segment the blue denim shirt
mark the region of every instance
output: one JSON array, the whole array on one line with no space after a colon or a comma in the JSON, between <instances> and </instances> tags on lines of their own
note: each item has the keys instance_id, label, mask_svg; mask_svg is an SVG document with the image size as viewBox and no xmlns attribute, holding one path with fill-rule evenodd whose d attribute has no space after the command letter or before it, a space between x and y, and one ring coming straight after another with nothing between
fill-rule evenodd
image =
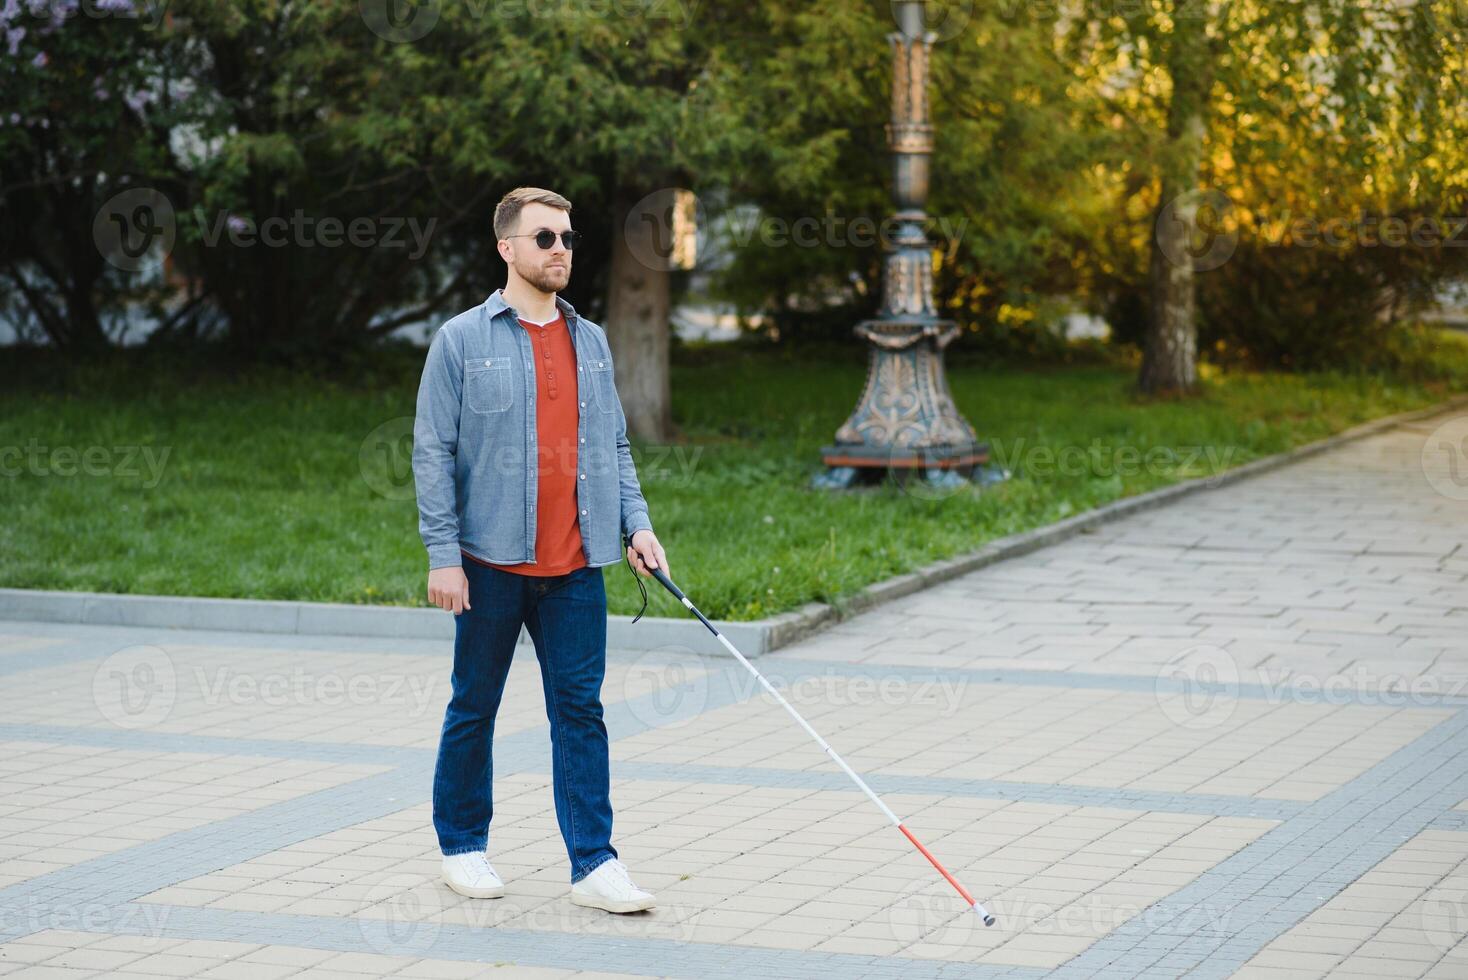
<instances>
[{"instance_id":1,"label":"blue denim shirt","mask_svg":"<svg viewBox=\"0 0 1468 980\"><path fill-rule=\"evenodd\" d=\"M461 552L497 564L533 563L538 499L536 390L531 339L498 289L483 304L452 317L436 332L428 351L418 394L414 433L413 466L422 537L431 569L462 564ZM555 304L564 315L576 354L578 403L577 509L584 554L590 567L620 562L625 538L651 526L626 434L626 420L614 382L612 354L603 328L577 315L572 305L557 295Z\"/></svg>"}]
</instances>

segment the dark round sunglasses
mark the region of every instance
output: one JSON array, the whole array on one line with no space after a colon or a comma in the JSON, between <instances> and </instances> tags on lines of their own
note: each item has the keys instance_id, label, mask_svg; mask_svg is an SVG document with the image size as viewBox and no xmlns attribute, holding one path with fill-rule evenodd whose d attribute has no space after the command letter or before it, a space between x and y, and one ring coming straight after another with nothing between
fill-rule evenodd
<instances>
[{"instance_id":1,"label":"dark round sunglasses","mask_svg":"<svg viewBox=\"0 0 1468 980\"><path fill-rule=\"evenodd\" d=\"M538 247L544 250L552 249L558 234L548 229L542 229L532 235L530 234L506 236L508 238L533 237ZM573 229L560 233L559 237L564 247L568 250L573 250L581 240L581 234Z\"/></svg>"}]
</instances>

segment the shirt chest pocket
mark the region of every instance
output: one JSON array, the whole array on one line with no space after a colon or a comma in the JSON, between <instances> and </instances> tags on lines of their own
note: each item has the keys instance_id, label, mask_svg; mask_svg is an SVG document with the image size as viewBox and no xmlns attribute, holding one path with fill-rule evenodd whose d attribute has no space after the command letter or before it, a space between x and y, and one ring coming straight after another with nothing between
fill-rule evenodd
<instances>
[{"instance_id":1,"label":"shirt chest pocket","mask_svg":"<svg viewBox=\"0 0 1468 980\"><path fill-rule=\"evenodd\" d=\"M615 412L616 402L613 367L610 361L603 359L593 359L588 361L587 366L596 403L602 413L609 414Z\"/></svg>"},{"instance_id":2,"label":"shirt chest pocket","mask_svg":"<svg viewBox=\"0 0 1468 980\"><path fill-rule=\"evenodd\" d=\"M513 376L509 357L494 357L469 360L465 366L464 389L465 403L471 411L481 414L503 412L509 409L513 402Z\"/></svg>"}]
</instances>

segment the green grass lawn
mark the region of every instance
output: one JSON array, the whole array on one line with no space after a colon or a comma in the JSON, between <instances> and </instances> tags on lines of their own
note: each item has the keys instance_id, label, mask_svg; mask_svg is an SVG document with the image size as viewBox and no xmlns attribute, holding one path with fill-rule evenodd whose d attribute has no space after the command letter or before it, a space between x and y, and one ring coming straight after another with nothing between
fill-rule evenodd
<instances>
[{"instance_id":1,"label":"green grass lawn","mask_svg":"<svg viewBox=\"0 0 1468 980\"><path fill-rule=\"evenodd\" d=\"M1135 369L1122 362L1027 368L985 366L973 358L950 357L950 381L958 406L1016 475L1007 484L935 496L884 486L847 494L810 490L819 452L856 402L866 367L860 347L822 356L715 349L681 350L673 370L674 415L684 431L675 446L635 446L642 483L675 579L709 616L756 619L815 600L833 601L889 576L1177 479L1214 473L1380 416L1433 403L1452 393L1468 375L1468 344L1446 336L1437 354L1458 381L1411 382L1373 375L1206 373L1203 395L1187 401L1145 400L1130 392ZM344 380L276 372L240 376L191 366L57 368L12 362L0 398L0 508L0 585L11 587L425 605L426 558L419 539L407 452L421 353L393 351ZM633 613L641 602L625 563L606 575L611 612ZM650 579L649 615L687 615Z\"/></svg>"}]
</instances>

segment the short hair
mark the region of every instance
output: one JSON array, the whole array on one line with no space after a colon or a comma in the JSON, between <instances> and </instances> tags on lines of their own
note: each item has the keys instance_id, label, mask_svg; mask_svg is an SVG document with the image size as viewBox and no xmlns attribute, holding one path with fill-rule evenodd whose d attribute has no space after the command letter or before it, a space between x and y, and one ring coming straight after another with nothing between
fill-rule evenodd
<instances>
[{"instance_id":1,"label":"short hair","mask_svg":"<svg viewBox=\"0 0 1468 980\"><path fill-rule=\"evenodd\" d=\"M569 200L553 191L534 187L517 187L506 194L497 205L494 213L493 226L497 241L505 238L514 233L523 207L530 203L540 203L570 213L572 206Z\"/></svg>"}]
</instances>

